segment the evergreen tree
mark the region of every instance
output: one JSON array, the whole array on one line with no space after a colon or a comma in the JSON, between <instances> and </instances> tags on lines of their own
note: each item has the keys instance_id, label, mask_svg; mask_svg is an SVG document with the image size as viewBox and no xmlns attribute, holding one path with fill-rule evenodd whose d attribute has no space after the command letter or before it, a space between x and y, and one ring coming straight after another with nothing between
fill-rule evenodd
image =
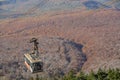
<instances>
[{"instance_id":1,"label":"evergreen tree","mask_svg":"<svg viewBox=\"0 0 120 80\"><path fill-rule=\"evenodd\" d=\"M81 71L78 77L77 76L77 80L87 80L87 76Z\"/></svg>"},{"instance_id":2,"label":"evergreen tree","mask_svg":"<svg viewBox=\"0 0 120 80\"><path fill-rule=\"evenodd\" d=\"M87 80L96 80L97 79L97 75L92 71L91 70L90 74L87 75Z\"/></svg>"},{"instance_id":3,"label":"evergreen tree","mask_svg":"<svg viewBox=\"0 0 120 80\"><path fill-rule=\"evenodd\" d=\"M34 80L34 78L32 77L30 77L30 80Z\"/></svg>"},{"instance_id":4,"label":"evergreen tree","mask_svg":"<svg viewBox=\"0 0 120 80\"><path fill-rule=\"evenodd\" d=\"M35 80L39 80L39 77L37 73Z\"/></svg>"},{"instance_id":5,"label":"evergreen tree","mask_svg":"<svg viewBox=\"0 0 120 80\"><path fill-rule=\"evenodd\" d=\"M37 74L36 77L37 78L33 79L31 76L30 80L116 80L120 80L120 69L110 69L106 71L106 70L99 69L98 72L94 73L92 70L89 74L85 74L84 72L80 71L79 75L77 77L76 74L75 75L74 71L71 71L66 75L62 77L58 76L55 76L51 78L40 78Z\"/></svg>"},{"instance_id":6,"label":"evergreen tree","mask_svg":"<svg viewBox=\"0 0 120 80\"><path fill-rule=\"evenodd\" d=\"M108 72L108 76L106 77L110 80L114 80L114 70L113 69L109 69Z\"/></svg>"},{"instance_id":7,"label":"evergreen tree","mask_svg":"<svg viewBox=\"0 0 120 80\"><path fill-rule=\"evenodd\" d=\"M68 75L63 78L63 80L76 80L76 77L72 69L68 74Z\"/></svg>"},{"instance_id":8,"label":"evergreen tree","mask_svg":"<svg viewBox=\"0 0 120 80\"><path fill-rule=\"evenodd\" d=\"M106 80L108 74L104 71L101 69L99 69L97 73L98 80Z\"/></svg>"},{"instance_id":9,"label":"evergreen tree","mask_svg":"<svg viewBox=\"0 0 120 80\"><path fill-rule=\"evenodd\" d=\"M116 80L120 80L120 70L118 69L116 69L114 73L115 77Z\"/></svg>"}]
</instances>

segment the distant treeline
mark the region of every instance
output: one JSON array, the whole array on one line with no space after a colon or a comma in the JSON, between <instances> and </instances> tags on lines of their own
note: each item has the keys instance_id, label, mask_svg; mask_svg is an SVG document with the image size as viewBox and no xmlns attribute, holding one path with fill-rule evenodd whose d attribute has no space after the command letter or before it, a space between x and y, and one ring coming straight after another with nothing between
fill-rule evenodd
<instances>
[{"instance_id":1,"label":"distant treeline","mask_svg":"<svg viewBox=\"0 0 120 80\"><path fill-rule=\"evenodd\" d=\"M120 1L120 0L112 0L114 3L115 1L115 3Z\"/></svg>"},{"instance_id":2,"label":"distant treeline","mask_svg":"<svg viewBox=\"0 0 120 80\"><path fill-rule=\"evenodd\" d=\"M120 80L120 69L114 69L104 70L100 69L96 72L91 71L89 74L85 74L85 73L81 71L79 74L75 74L74 71L71 71L66 75L62 77L63 76L55 75L54 77L50 78L42 78L38 76L40 75L36 75L36 77L35 78L31 77L30 80Z\"/></svg>"}]
</instances>

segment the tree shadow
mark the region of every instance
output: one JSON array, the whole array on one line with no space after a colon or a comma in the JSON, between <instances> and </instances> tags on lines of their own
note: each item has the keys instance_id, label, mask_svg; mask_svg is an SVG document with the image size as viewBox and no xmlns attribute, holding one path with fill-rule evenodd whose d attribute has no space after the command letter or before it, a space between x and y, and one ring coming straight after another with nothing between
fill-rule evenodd
<instances>
[{"instance_id":1,"label":"tree shadow","mask_svg":"<svg viewBox=\"0 0 120 80\"><path fill-rule=\"evenodd\" d=\"M88 9L93 9L106 8L111 8L111 7L101 3L96 1L85 1L87 2L83 2L83 5Z\"/></svg>"},{"instance_id":2,"label":"tree shadow","mask_svg":"<svg viewBox=\"0 0 120 80\"><path fill-rule=\"evenodd\" d=\"M120 2L119 2L115 4L115 9L119 11L120 11Z\"/></svg>"},{"instance_id":3,"label":"tree shadow","mask_svg":"<svg viewBox=\"0 0 120 80\"><path fill-rule=\"evenodd\" d=\"M87 60L87 56L86 55L82 50L82 49L84 46L84 45L77 43L76 43L72 41L70 41L70 45L71 44L76 47L78 51L82 52L81 56L82 56L84 60L82 61L86 62ZM83 62L83 64L84 64L84 63Z\"/></svg>"}]
</instances>

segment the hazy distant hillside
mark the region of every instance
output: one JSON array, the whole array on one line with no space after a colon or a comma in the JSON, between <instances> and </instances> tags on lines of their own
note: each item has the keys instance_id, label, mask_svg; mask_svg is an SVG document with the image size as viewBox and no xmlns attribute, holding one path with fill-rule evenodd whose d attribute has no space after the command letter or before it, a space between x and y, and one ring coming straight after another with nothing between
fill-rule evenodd
<instances>
[{"instance_id":1,"label":"hazy distant hillside","mask_svg":"<svg viewBox=\"0 0 120 80\"><path fill-rule=\"evenodd\" d=\"M116 9L120 9L120 1L116 2L118 3L112 2L115 0L0 0L0 12L3 12L1 13L0 14L0 18L7 17L15 17L26 15L33 13L35 14L33 15L38 14L39 14L50 11L56 11L67 10L82 9L97 9L101 8ZM9 13L10 12L12 13Z\"/></svg>"}]
</instances>

